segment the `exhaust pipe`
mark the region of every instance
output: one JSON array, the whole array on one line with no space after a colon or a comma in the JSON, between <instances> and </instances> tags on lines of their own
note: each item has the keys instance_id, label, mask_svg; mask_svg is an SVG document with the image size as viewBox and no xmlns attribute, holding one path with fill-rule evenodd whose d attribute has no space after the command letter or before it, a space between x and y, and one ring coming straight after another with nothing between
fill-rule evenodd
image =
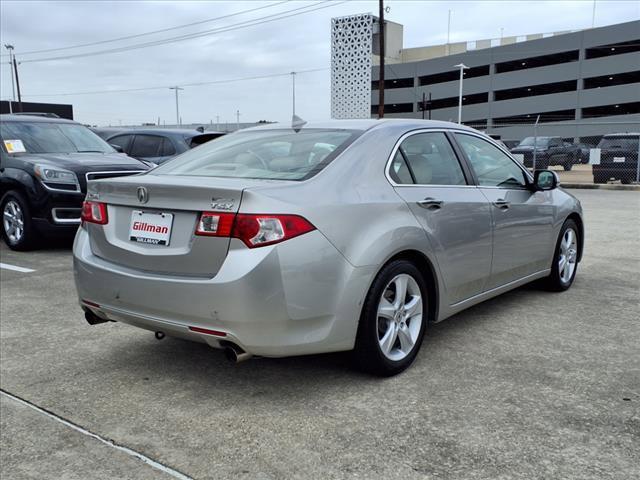
<instances>
[{"instance_id":1,"label":"exhaust pipe","mask_svg":"<svg viewBox=\"0 0 640 480\"><path fill-rule=\"evenodd\" d=\"M110 320L104 319L99 317L89 310L85 310L85 318L87 322L91 325L95 325L103 323L110 322Z\"/></svg>"},{"instance_id":2,"label":"exhaust pipe","mask_svg":"<svg viewBox=\"0 0 640 480\"><path fill-rule=\"evenodd\" d=\"M157 340L161 340L165 338L165 333L161 331L156 331L155 333L155 337Z\"/></svg>"},{"instance_id":3,"label":"exhaust pipe","mask_svg":"<svg viewBox=\"0 0 640 480\"><path fill-rule=\"evenodd\" d=\"M230 361L234 363L238 363L251 359L253 355L245 351L238 346L230 342L227 342L224 348L225 357Z\"/></svg>"}]
</instances>

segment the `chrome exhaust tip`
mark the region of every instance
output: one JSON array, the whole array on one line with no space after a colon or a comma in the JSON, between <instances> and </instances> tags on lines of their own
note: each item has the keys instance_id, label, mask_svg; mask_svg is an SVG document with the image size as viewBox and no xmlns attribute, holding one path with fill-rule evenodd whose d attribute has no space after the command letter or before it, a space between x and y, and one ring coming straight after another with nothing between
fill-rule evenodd
<instances>
[{"instance_id":1,"label":"chrome exhaust tip","mask_svg":"<svg viewBox=\"0 0 640 480\"><path fill-rule=\"evenodd\" d=\"M228 342L225 344L224 351L225 355L228 360L234 363L238 363L251 359L252 355L233 343Z\"/></svg>"}]
</instances>

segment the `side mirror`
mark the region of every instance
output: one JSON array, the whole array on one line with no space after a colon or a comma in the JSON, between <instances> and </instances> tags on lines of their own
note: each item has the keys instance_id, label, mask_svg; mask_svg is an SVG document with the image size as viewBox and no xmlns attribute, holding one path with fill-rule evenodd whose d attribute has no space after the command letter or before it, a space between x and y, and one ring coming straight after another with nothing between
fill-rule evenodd
<instances>
[{"instance_id":1,"label":"side mirror","mask_svg":"<svg viewBox=\"0 0 640 480\"><path fill-rule=\"evenodd\" d=\"M542 191L551 190L557 188L560 183L558 175L554 171L548 170L537 170L534 174L534 185L537 191Z\"/></svg>"},{"instance_id":2,"label":"side mirror","mask_svg":"<svg viewBox=\"0 0 640 480\"><path fill-rule=\"evenodd\" d=\"M111 147L115 149L118 153L124 153L124 151L122 147L118 145L114 144L110 144Z\"/></svg>"}]
</instances>

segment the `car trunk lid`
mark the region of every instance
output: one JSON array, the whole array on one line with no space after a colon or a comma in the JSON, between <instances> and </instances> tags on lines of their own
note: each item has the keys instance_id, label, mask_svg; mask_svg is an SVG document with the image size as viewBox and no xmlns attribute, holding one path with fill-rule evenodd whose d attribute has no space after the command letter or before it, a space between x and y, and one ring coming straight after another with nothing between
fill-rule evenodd
<instances>
[{"instance_id":1,"label":"car trunk lid","mask_svg":"<svg viewBox=\"0 0 640 480\"><path fill-rule=\"evenodd\" d=\"M216 274L226 257L230 241L229 237L201 236L194 234L202 211L213 211L223 213L234 213L238 211L244 188L256 183L250 180L238 179L169 176L157 176L149 174L136 177L111 179L107 181L89 182L88 200L106 203L108 220L107 225L86 224L90 237L91 249L96 256L134 270L152 273L185 276L211 277Z\"/></svg>"}]
</instances>

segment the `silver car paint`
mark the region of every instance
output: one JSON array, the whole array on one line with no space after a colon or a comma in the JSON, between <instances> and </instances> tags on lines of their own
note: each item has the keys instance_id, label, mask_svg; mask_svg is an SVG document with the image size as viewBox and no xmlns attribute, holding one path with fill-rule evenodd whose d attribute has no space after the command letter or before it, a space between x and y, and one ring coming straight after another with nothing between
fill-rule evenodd
<instances>
[{"instance_id":1,"label":"silver car paint","mask_svg":"<svg viewBox=\"0 0 640 480\"><path fill-rule=\"evenodd\" d=\"M122 220L137 205L136 190L140 184L149 187L151 209L177 211L211 210L211 197L231 198L239 212L300 214L309 220L318 230L282 243L249 251L240 240L209 238L176 243L175 250L140 248L124 241L112 229L124 229L120 223L105 228L95 225L79 230L74 247L74 264L79 297L101 305L94 311L100 316L220 346L218 338L189 331L189 325L221 330L251 354L280 356L352 349L362 306L367 290L381 267L396 254L412 250L423 256L435 272L438 310L434 321L440 321L467 307L549 273L559 229L570 213L582 214L578 200L560 189L535 193L503 189L434 186L394 187L384 173L397 141L406 133L426 128L472 130L450 123L399 120L395 121L353 121L311 125L307 128L354 128L366 131L314 178L300 182L265 181L222 178L172 177L149 174L109 181L90 182L88 195L110 204L109 209L125 208ZM442 198L446 205L434 215L414 203L430 195ZM515 208L507 216L490 204L495 195L507 195ZM180 219L193 231L196 216ZM204 252L208 247L218 252L209 259ZM220 240L218 247L204 240Z\"/></svg>"}]
</instances>

